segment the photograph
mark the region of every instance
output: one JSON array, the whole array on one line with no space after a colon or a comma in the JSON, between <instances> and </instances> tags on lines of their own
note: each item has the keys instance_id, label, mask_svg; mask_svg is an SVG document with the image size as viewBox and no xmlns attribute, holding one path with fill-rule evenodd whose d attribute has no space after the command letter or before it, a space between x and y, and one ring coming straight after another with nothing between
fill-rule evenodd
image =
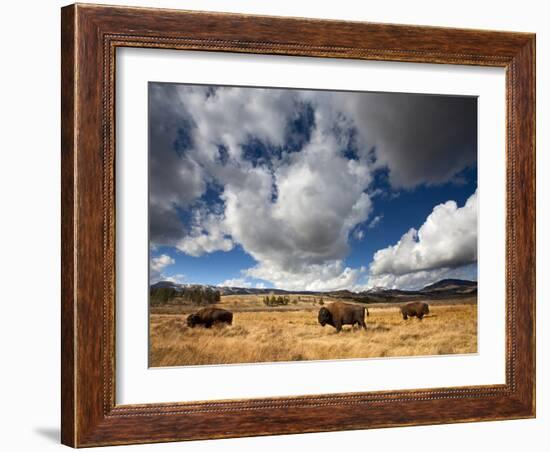
<instances>
[{"instance_id":1,"label":"photograph","mask_svg":"<svg viewBox=\"0 0 550 452\"><path fill-rule=\"evenodd\" d=\"M410 93L342 91L148 82L149 181L149 367L160 367L466 354L477 353L478 326L477 293L478 267L477 97Z\"/></svg>"}]
</instances>

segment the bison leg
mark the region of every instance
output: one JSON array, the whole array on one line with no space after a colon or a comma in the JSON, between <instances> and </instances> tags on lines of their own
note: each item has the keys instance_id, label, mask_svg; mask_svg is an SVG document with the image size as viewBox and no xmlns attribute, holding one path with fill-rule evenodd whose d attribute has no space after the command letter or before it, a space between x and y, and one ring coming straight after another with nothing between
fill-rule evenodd
<instances>
[{"instance_id":1,"label":"bison leg","mask_svg":"<svg viewBox=\"0 0 550 452\"><path fill-rule=\"evenodd\" d=\"M366 330L367 328L366 324L364 320L363 319L360 323L360 326L364 329Z\"/></svg>"},{"instance_id":2,"label":"bison leg","mask_svg":"<svg viewBox=\"0 0 550 452\"><path fill-rule=\"evenodd\" d=\"M407 314L403 313L403 318L404 320L408 320L408 318Z\"/></svg>"},{"instance_id":3,"label":"bison leg","mask_svg":"<svg viewBox=\"0 0 550 452\"><path fill-rule=\"evenodd\" d=\"M342 324L338 323L335 323L336 333L340 333L342 329Z\"/></svg>"},{"instance_id":4,"label":"bison leg","mask_svg":"<svg viewBox=\"0 0 550 452\"><path fill-rule=\"evenodd\" d=\"M417 316L419 320L422 320L424 315L425 314L420 314Z\"/></svg>"},{"instance_id":5,"label":"bison leg","mask_svg":"<svg viewBox=\"0 0 550 452\"><path fill-rule=\"evenodd\" d=\"M212 326L212 322L205 322L205 328L211 328Z\"/></svg>"}]
</instances>

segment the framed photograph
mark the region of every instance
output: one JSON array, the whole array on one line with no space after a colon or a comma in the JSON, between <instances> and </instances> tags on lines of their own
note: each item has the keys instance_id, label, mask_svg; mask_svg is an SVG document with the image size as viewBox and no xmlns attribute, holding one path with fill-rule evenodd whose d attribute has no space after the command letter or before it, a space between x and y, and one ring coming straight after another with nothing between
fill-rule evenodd
<instances>
[{"instance_id":1,"label":"framed photograph","mask_svg":"<svg viewBox=\"0 0 550 452\"><path fill-rule=\"evenodd\" d=\"M75 4L62 8L62 443L78 447L523 418L535 417L535 38L534 34Z\"/></svg>"}]
</instances>

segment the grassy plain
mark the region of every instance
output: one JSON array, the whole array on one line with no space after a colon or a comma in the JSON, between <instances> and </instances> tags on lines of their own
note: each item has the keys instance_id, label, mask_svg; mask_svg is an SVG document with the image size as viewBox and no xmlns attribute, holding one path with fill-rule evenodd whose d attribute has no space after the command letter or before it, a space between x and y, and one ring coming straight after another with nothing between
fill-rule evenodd
<instances>
[{"instance_id":1,"label":"grassy plain","mask_svg":"<svg viewBox=\"0 0 550 452\"><path fill-rule=\"evenodd\" d=\"M370 314L367 318L367 330L353 329L348 325L338 335L331 326L321 327L317 321L317 314L320 307L318 297L291 295L291 301L287 306L267 307L262 302L263 297L256 295L225 296L214 306L231 310L234 314L232 326L216 325L209 329L201 327L189 328L186 324L186 316L199 308L193 306L171 305L150 308L150 346L149 350L150 366L155 367L216 364L386 357L475 353L477 349L477 305L476 298L449 300L430 302L430 313L421 321L415 318L406 321L401 318L398 304L379 304L367 305ZM337 299L324 298L323 303L329 303Z\"/></svg>"}]
</instances>

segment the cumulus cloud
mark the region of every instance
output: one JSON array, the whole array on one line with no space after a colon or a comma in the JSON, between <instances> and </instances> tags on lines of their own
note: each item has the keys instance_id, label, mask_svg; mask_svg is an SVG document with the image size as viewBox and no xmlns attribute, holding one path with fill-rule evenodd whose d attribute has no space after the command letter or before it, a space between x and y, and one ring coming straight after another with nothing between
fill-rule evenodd
<instances>
[{"instance_id":1,"label":"cumulus cloud","mask_svg":"<svg viewBox=\"0 0 550 452\"><path fill-rule=\"evenodd\" d=\"M172 245L187 232L178 215L178 210L190 208L206 193L210 184L222 184L240 178L250 164L245 158L251 143L283 149L289 137L296 143L301 142L296 132L291 129L292 121L298 120L307 107L288 90L274 90L239 88L219 88L157 83L151 83L149 87L150 179L150 234L152 243L156 245ZM259 159L262 155L254 155Z\"/></svg>"},{"instance_id":2,"label":"cumulus cloud","mask_svg":"<svg viewBox=\"0 0 550 452\"><path fill-rule=\"evenodd\" d=\"M463 207L458 207L455 201L448 201L435 207L422 226L417 230L413 228L403 235L396 244L376 252L370 267L370 276L369 285L394 287L412 286L440 278L451 270L470 265L477 261L477 190L468 199Z\"/></svg>"},{"instance_id":3,"label":"cumulus cloud","mask_svg":"<svg viewBox=\"0 0 550 452\"><path fill-rule=\"evenodd\" d=\"M271 281L275 287L288 290L304 290L317 291L347 289L355 286L361 274L365 272L365 268L361 268L357 269L345 266L341 260L338 260L322 264L307 265L291 270L279 266L271 262L267 263L261 263L255 267L245 271L246 275L250 277Z\"/></svg>"},{"instance_id":4,"label":"cumulus cloud","mask_svg":"<svg viewBox=\"0 0 550 452\"><path fill-rule=\"evenodd\" d=\"M152 257L150 267L152 271L156 272L160 272L166 267L175 263L174 259L168 255L164 254L161 255L157 257Z\"/></svg>"},{"instance_id":5,"label":"cumulus cloud","mask_svg":"<svg viewBox=\"0 0 550 452\"><path fill-rule=\"evenodd\" d=\"M166 254L161 255L150 259L150 279L152 282L157 281L164 278L163 272L165 268L175 263L175 260L170 256Z\"/></svg>"},{"instance_id":6,"label":"cumulus cloud","mask_svg":"<svg viewBox=\"0 0 550 452\"><path fill-rule=\"evenodd\" d=\"M222 251L229 251L233 248L234 243L224 226L224 220L223 215L212 213L198 208L194 213L192 226L188 234L176 243L176 248L191 256L199 256L203 254L221 250Z\"/></svg>"},{"instance_id":7,"label":"cumulus cloud","mask_svg":"<svg viewBox=\"0 0 550 452\"><path fill-rule=\"evenodd\" d=\"M249 281L244 278L233 278L235 279L230 279L226 280L219 284L218 285L218 286L223 287L236 287L247 288L252 287L252 282Z\"/></svg>"},{"instance_id":8,"label":"cumulus cloud","mask_svg":"<svg viewBox=\"0 0 550 452\"><path fill-rule=\"evenodd\" d=\"M344 258L348 251L348 236L355 225L367 219L371 209L371 203L367 194L363 192L370 182L368 169L364 162L345 159L337 154L337 147L331 138L316 131L312 140L301 152L292 154L287 163L281 165L272 173L265 169L258 168L251 170L237 183L227 183L223 196L225 203L225 225L233 238L260 263L278 268L284 268L292 272L297 271L305 265L317 264ZM275 201L273 190L274 183L277 188Z\"/></svg>"},{"instance_id":9,"label":"cumulus cloud","mask_svg":"<svg viewBox=\"0 0 550 452\"><path fill-rule=\"evenodd\" d=\"M153 137L151 157L157 164L152 166L152 179L164 179L153 190L156 194L151 196L151 212L156 218L151 224L153 244L169 244L194 257L217 251L230 251L237 242L262 268L285 269L292 275L309 265L319 265L343 259L349 250L348 237L356 225L366 220L371 212L371 201L367 191L372 178L368 153L357 150L355 158L350 159L344 153L350 139L344 131L352 125L347 118L327 104L312 104L313 100L296 92L285 90L255 90L235 88L213 89L173 85L161 85L153 90L155 107L151 111L152 116L160 116L154 128L162 131L162 137ZM208 183L218 187L220 204L214 209L200 200L208 191ZM193 211L191 219L186 225L177 217L178 207ZM180 177L187 177L187 186L181 186ZM159 105L167 103L172 106L164 111ZM194 168L195 172L191 177L187 174ZM161 169L172 174L163 175Z\"/></svg>"},{"instance_id":10,"label":"cumulus cloud","mask_svg":"<svg viewBox=\"0 0 550 452\"><path fill-rule=\"evenodd\" d=\"M248 271L247 276L269 281L278 287L318 290L343 288L357 283L361 270L346 267L343 262L349 251L349 236L362 240L366 230L380 222L381 215L368 222L372 209L374 170L388 167L391 185L400 188L448 181L472 161L471 140L462 133L464 122L468 123L472 102L466 107L459 102L439 103L428 96L405 97L370 93L345 93L197 86L152 83L149 90L150 140L150 246L172 246L189 255L198 256L217 251L229 251L238 245L258 263Z\"/></svg>"}]
</instances>

